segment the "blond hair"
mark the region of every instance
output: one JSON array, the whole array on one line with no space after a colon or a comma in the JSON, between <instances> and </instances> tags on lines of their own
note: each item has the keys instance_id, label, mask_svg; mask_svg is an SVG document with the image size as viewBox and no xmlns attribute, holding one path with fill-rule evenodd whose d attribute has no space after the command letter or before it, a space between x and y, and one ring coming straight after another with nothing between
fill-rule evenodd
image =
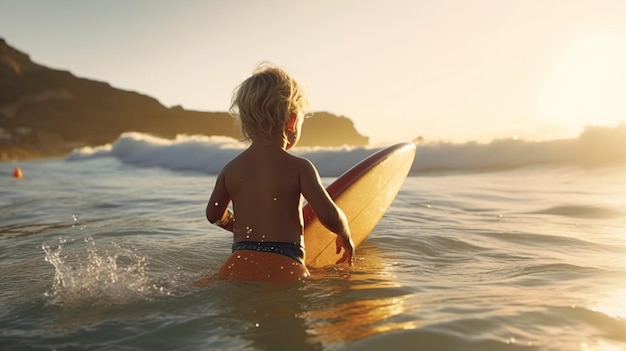
<instances>
[{"instance_id":1,"label":"blond hair","mask_svg":"<svg viewBox=\"0 0 626 351\"><path fill-rule=\"evenodd\" d=\"M251 76L241 83L234 92L229 112L235 117L240 125L244 141L250 141L254 139L260 139L266 141L274 141L277 135L282 135L283 140L287 140L285 128L291 114L305 113L308 106L308 101L302 88L297 81L290 76L285 70L268 64L264 64L257 67Z\"/></svg>"}]
</instances>

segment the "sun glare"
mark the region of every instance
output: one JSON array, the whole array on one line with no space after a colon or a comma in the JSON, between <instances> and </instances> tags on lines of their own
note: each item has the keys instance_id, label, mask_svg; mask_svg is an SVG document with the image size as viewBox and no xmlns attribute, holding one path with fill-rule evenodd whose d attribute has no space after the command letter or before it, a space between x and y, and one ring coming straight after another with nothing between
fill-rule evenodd
<instances>
[{"instance_id":1,"label":"sun glare","mask_svg":"<svg viewBox=\"0 0 626 351\"><path fill-rule=\"evenodd\" d=\"M583 38L569 46L560 56L543 89L540 105L540 114L544 117L567 127L580 130L586 125L615 125L626 118L626 106L619 95L626 87L626 70L623 64L626 60L626 41L619 37L606 34L598 34Z\"/></svg>"}]
</instances>

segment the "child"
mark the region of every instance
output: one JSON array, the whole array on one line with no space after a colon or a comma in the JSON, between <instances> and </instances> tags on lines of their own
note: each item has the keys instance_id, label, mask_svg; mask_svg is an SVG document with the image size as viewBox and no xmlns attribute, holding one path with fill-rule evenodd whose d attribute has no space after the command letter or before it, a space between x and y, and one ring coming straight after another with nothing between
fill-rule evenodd
<instances>
[{"instance_id":1,"label":"child","mask_svg":"<svg viewBox=\"0 0 626 351\"><path fill-rule=\"evenodd\" d=\"M302 211L302 194L324 226L338 235L336 241L337 254L344 250L343 256L337 263L353 263L355 250L346 218L342 210L336 206L322 185L317 170L311 162L287 152L298 142L305 113L308 103L301 87L288 73L277 67L261 66L239 86L233 97L231 111L240 125L244 140L251 142L250 146L226 165L219 175L206 209L206 216L209 222L233 232L234 236L233 252L222 267L218 275L220 279L265 280L278 282L299 280L309 275L305 263ZM233 213L228 207L232 200Z\"/></svg>"}]
</instances>

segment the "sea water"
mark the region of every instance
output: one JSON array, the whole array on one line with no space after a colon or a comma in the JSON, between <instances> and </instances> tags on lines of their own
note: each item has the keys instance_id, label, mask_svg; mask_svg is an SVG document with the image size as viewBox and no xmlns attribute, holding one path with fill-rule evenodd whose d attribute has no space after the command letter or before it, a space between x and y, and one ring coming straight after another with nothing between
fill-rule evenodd
<instances>
[{"instance_id":1,"label":"sea water","mask_svg":"<svg viewBox=\"0 0 626 351\"><path fill-rule=\"evenodd\" d=\"M533 143L518 141L501 141L488 144L420 144L411 174L384 218L358 250L355 267L337 266L313 271L310 280L288 285L219 281L200 288L193 284L198 278L215 273L228 255L232 238L229 233L207 223L203 213L217 173L243 146L228 139L189 137L166 140L129 132L110 146L77 150L66 158L0 163L0 349L9 350L457 350L626 350L626 163L619 150L604 150L610 158L579 153L583 137L566 142ZM326 184L376 148L317 149L294 150L315 162ZM11 172L19 165L25 178L14 179Z\"/></svg>"}]
</instances>

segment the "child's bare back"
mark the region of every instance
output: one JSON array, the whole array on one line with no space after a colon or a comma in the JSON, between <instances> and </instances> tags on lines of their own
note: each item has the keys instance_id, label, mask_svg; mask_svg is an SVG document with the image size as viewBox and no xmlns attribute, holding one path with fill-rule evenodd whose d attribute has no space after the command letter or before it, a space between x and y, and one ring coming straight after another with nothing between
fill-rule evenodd
<instances>
[{"instance_id":1,"label":"child's bare back","mask_svg":"<svg viewBox=\"0 0 626 351\"><path fill-rule=\"evenodd\" d=\"M229 193L234 205L233 209L238 216L233 228L234 241L271 241L301 243L302 229L302 224L299 211L301 204L301 184L306 173L311 171L305 165L306 161L270 144L259 145L255 144L230 162L224 169L224 176L226 188Z\"/></svg>"}]
</instances>

